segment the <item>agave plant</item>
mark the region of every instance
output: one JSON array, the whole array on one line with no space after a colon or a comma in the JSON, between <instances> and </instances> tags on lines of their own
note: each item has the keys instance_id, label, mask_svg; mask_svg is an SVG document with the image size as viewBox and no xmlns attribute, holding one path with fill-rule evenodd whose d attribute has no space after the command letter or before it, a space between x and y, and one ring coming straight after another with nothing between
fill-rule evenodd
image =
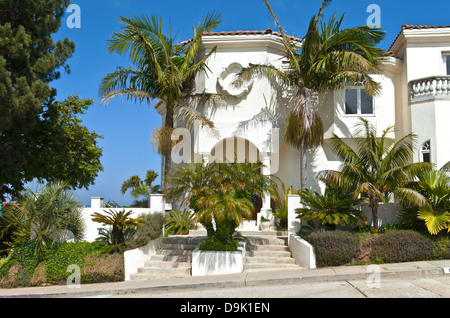
<instances>
[{"instance_id":1,"label":"agave plant","mask_svg":"<svg viewBox=\"0 0 450 318\"><path fill-rule=\"evenodd\" d=\"M322 225L325 225L333 230L339 225L347 225L345 224L359 225L364 221L365 217L362 211L352 208L359 202L350 195L336 190L331 190L327 188L323 195L311 192L310 190L306 189L299 194L305 207L296 209L297 218L307 221L312 221L315 219L319 219Z\"/></svg>"}]
</instances>

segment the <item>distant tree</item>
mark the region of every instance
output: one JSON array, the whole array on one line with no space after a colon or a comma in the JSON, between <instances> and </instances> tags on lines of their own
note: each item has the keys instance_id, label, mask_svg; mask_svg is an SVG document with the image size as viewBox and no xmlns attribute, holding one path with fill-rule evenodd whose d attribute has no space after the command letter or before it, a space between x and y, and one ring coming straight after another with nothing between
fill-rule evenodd
<instances>
[{"instance_id":1,"label":"distant tree","mask_svg":"<svg viewBox=\"0 0 450 318\"><path fill-rule=\"evenodd\" d=\"M159 174L152 170L148 170L146 176L145 180L141 180L139 176L134 175L129 178L122 183L121 192L123 196L129 189L132 189L131 194L134 197L139 197L143 195L147 196L148 204L148 208L151 208L151 197L152 191L157 188L152 188L152 182L154 182Z\"/></svg>"}]
</instances>

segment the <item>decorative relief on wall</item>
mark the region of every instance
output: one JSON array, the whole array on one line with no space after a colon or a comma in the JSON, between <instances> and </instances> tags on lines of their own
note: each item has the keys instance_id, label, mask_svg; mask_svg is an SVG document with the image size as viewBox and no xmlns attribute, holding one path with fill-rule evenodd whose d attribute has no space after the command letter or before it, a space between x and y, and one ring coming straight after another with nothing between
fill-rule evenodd
<instances>
[{"instance_id":1,"label":"decorative relief on wall","mask_svg":"<svg viewBox=\"0 0 450 318\"><path fill-rule=\"evenodd\" d=\"M253 79L244 83L241 87L236 87L232 84L235 79L237 74L241 72L243 68L241 64L237 63L233 63L223 70L223 71L218 78L218 82L223 91L228 94L235 97L240 97L249 92L253 84Z\"/></svg>"}]
</instances>

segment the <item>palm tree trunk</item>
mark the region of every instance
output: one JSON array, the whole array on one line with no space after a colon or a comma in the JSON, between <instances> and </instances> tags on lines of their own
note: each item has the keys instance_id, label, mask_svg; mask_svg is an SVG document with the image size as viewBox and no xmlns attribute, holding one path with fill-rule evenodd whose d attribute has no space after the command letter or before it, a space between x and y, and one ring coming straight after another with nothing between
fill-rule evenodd
<instances>
[{"instance_id":1,"label":"palm tree trunk","mask_svg":"<svg viewBox=\"0 0 450 318\"><path fill-rule=\"evenodd\" d=\"M307 185L307 153L306 136L304 135L301 142L300 147L300 187L301 191L305 190Z\"/></svg>"},{"instance_id":2,"label":"palm tree trunk","mask_svg":"<svg viewBox=\"0 0 450 318\"><path fill-rule=\"evenodd\" d=\"M171 165L171 160L172 162L171 155L172 149L171 147L167 147L168 150L164 152L164 176L163 180L162 185L163 190L167 188L167 184L168 176L170 175ZM169 103L166 103L166 107L165 126L167 128L174 128L173 113L173 105ZM167 142L172 143L171 139L170 138Z\"/></svg>"},{"instance_id":3,"label":"palm tree trunk","mask_svg":"<svg viewBox=\"0 0 450 318\"><path fill-rule=\"evenodd\" d=\"M374 229L378 230L378 211L379 201L378 197L373 197L375 198L370 198L370 205L372 212L373 225Z\"/></svg>"},{"instance_id":4,"label":"palm tree trunk","mask_svg":"<svg viewBox=\"0 0 450 318\"><path fill-rule=\"evenodd\" d=\"M151 209L151 193L152 195L151 185L147 185L148 201L148 208Z\"/></svg>"}]
</instances>

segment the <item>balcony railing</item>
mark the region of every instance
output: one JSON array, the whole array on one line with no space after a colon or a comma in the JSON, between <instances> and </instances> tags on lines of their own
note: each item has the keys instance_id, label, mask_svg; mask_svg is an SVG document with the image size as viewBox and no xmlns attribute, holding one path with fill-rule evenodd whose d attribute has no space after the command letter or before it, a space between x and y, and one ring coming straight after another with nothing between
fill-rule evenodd
<instances>
[{"instance_id":1,"label":"balcony railing","mask_svg":"<svg viewBox=\"0 0 450 318\"><path fill-rule=\"evenodd\" d=\"M450 99L450 76L433 76L412 81L409 83L410 97L410 103L430 100L435 99Z\"/></svg>"}]
</instances>

